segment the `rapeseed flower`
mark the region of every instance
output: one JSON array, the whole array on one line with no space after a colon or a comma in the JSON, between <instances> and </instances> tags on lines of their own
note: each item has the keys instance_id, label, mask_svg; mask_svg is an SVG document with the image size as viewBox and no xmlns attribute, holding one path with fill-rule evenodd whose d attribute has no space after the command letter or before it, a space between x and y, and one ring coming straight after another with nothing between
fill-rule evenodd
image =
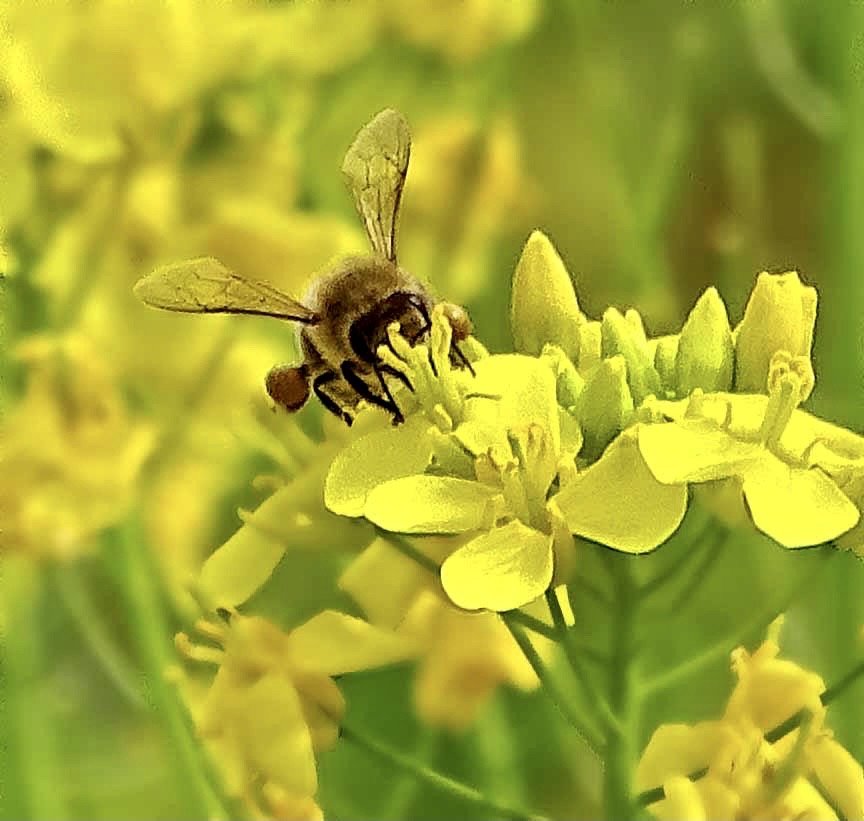
<instances>
[{"instance_id":1,"label":"rapeseed flower","mask_svg":"<svg viewBox=\"0 0 864 821\"><path fill-rule=\"evenodd\" d=\"M776 621L762 645L752 654L740 647L732 653L732 668L738 680L721 719L692 725L668 724L656 729L641 758L636 773L638 790L663 785L666 798L648 806L654 817L666 819L757 818L786 819L838 819L832 805L838 807L846 819L864 817L864 771L825 726L827 710L819 698L826 689L821 677L779 656L778 637L782 619ZM795 715L803 715L800 727L775 740L770 731Z\"/></svg>"},{"instance_id":2,"label":"rapeseed flower","mask_svg":"<svg viewBox=\"0 0 864 821\"><path fill-rule=\"evenodd\" d=\"M263 800L275 807L303 809L315 817L314 797L317 791L316 754L334 746L346 704L332 676L386 665L412 657L415 651L412 641L335 611L325 611L287 633L264 618L233 613L228 624L201 620L195 625L202 636L215 645L193 644L185 633L177 635L178 648L192 660L219 665L215 677L205 691L175 670L184 688L196 728L222 772L227 792L256 806Z\"/></svg>"}]
</instances>

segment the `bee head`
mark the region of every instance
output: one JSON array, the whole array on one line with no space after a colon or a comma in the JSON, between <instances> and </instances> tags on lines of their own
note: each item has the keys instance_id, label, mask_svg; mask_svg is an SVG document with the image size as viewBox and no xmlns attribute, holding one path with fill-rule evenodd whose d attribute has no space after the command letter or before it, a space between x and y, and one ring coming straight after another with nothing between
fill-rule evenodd
<instances>
[{"instance_id":1,"label":"bee head","mask_svg":"<svg viewBox=\"0 0 864 821\"><path fill-rule=\"evenodd\" d=\"M458 342L462 341L473 333L473 324L465 309L458 305L446 302L442 304L443 311L451 326L453 331L453 341Z\"/></svg>"}]
</instances>

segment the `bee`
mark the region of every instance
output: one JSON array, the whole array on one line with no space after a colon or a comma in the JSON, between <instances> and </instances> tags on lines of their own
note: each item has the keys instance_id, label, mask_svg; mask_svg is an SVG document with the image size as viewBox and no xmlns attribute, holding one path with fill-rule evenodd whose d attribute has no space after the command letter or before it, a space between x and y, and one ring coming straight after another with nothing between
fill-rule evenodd
<instances>
[{"instance_id":1,"label":"bee","mask_svg":"<svg viewBox=\"0 0 864 821\"><path fill-rule=\"evenodd\" d=\"M315 279L300 302L265 282L243 277L212 258L200 258L162 267L142 278L133 288L138 298L151 307L180 312L265 315L297 323L302 363L275 365L266 376L265 387L273 402L292 413L304 407L312 391L324 407L350 425L361 399L385 409L397 424L405 420L385 377L393 377L412 390L408 377L381 360L377 353L380 345L389 345L387 326L398 321L401 334L413 345L431 329L431 312L437 302L423 283L398 265L396 250L397 228L401 199L409 162L411 139L407 123L399 112L386 108L360 130L345 155L342 171L371 244L372 254L345 258L328 272ZM458 345L472 333L472 323L463 307L443 302L443 311L452 328L451 362L474 371Z\"/></svg>"}]
</instances>

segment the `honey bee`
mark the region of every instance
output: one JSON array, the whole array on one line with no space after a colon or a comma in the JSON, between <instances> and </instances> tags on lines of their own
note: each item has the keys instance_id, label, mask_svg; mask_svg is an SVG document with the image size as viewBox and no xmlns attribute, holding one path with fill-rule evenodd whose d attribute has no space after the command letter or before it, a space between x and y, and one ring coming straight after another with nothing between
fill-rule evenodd
<instances>
[{"instance_id":1,"label":"honey bee","mask_svg":"<svg viewBox=\"0 0 864 821\"><path fill-rule=\"evenodd\" d=\"M373 254L346 258L313 282L302 300L298 302L267 283L243 277L212 258L201 258L165 266L142 278L134 287L135 295L149 306L179 312L249 314L269 316L299 323L298 335L303 361L298 365L275 365L266 376L265 388L275 403L291 413L305 406L312 390L325 408L351 425L359 401L364 400L391 413L395 425L405 420L385 378L392 377L413 389L406 375L382 361L377 352L380 345L389 345L387 330L390 323L399 322L401 334L413 345L431 329L431 311L437 303L423 283L398 265L396 251L397 223L410 154L411 138L407 123L397 111L386 108L361 129L346 153L341 169L370 241ZM453 331L450 361L474 371L457 344L472 334L472 323L463 307L446 302L441 305Z\"/></svg>"}]
</instances>

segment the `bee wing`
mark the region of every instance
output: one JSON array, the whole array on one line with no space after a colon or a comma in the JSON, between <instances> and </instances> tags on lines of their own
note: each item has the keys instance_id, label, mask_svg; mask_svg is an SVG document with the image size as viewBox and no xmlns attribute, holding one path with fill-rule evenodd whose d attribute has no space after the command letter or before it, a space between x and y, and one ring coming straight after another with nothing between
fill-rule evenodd
<instances>
[{"instance_id":1,"label":"bee wing","mask_svg":"<svg viewBox=\"0 0 864 821\"><path fill-rule=\"evenodd\" d=\"M164 266L141 278L134 287L134 292L139 299L152 307L179 312L202 313L256 314L308 323L319 322L319 317L312 311L267 283L244 278L234 273L214 258L199 258Z\"/></svg>"},{"instance_id":2,"label":"bee wing","mask_svg":"<svg viewBox=\"0 0 864 821\"><path fill-rule=\"evenodd\" d=\"M405 119L396 110L386 109L374 117L358 134L346 153L342 168L347 183L354 197L356 206L375 252L391 261L396 261L396 230L401 198L410 157L411 135Z\"/></svg>"}]
</instances>

